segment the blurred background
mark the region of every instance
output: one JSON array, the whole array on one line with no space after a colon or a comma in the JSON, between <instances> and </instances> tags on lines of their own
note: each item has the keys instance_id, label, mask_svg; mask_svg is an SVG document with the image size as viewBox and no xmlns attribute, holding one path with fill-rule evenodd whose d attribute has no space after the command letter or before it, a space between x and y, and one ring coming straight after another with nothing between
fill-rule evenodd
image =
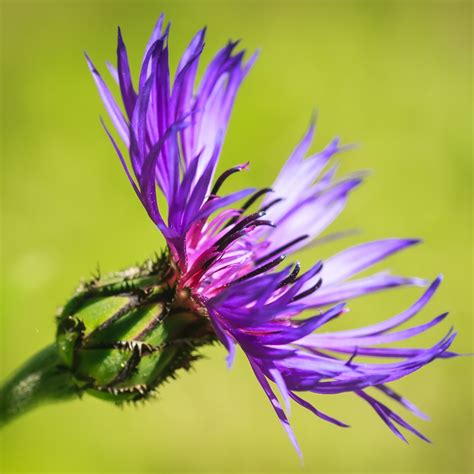
<instances>
[{"instance_id":1,"label":"blurred background","mask_svg":"<svg viewBox=\"0 0 474 474\"><path fill-rule=\"evenodd\" d=\"M250 52L260 47L261 55L238 95L219 169L250 160L251 171L233 179L229 186L268 186L307 127L312 110L319 109L318 132L313 151L325 145L334 135L361 146L340 156L342 173L366 168L372 172L365 185L353 194L347 209L329 231L357 228L361 234L312 249L300 257L308 264L357 242L386 237L422 237L425 243L391 259L379 268L433 279L441 271L446 281L417 321L425 321L449 309L448 323L416 341L422 345L435 343L453 323L460 333L454 347L461 352L472 352L472 120L471 3L459 1L284 1L182 1L164 2L11 1L2 3L2 266L0 349L2 379L34 352L53 341L55 310L66 301L82 277L88 277L99 265L103 272L120 269L145 259L163 246L163 240L141 208L99 123L99 114L106 115L82 56L85 49L106 78L105 60L114 60L117 24L121 26L135 72L145 44L160 11L172 22L170 45L172 69L195 31L208 25L204 63L229 39L242 38L242 46ZM206 359L162 389L158 400L143 406L120 409L92 398L38 409L6 427L0 434L1 472L246 472L333 472L448 473L472 472L473 376L471 359L440 361L393 386L432 416L431 423L417 420L399 410L435 443L429 446L409 435L410 446L394 437L368 406L354 396L312 397L311 402L353 426L346 430L325 423L296 406L290 417L306 458L303 467L241 353L231 372L225 368L223 347L205 349ZM392 316L412 304L421 289L406 289L369 297L351 304L352 311L338 327L350 328Z\"/></svg>"}]
</instances>

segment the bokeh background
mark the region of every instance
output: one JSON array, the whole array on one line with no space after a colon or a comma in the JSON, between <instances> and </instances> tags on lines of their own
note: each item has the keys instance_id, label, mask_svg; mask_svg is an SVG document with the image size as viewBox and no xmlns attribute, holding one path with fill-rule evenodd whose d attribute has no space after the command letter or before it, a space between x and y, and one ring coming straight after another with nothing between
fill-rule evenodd
<instances>
[{"instance_id":1,"label":"bokeh background","mask_svg":"<svg viewBox=\"0 0 474 474\"><path fill-rule=\"evenodd\" d=\"M122 27L133 66L137 70L144 45L161 10L172 20L171 61L173 69L194 32L205 25L209 26L204 62L230 38L241 38L248 51L261 48L261 55L238 96L221 162L221 169L250 159L251 171L232 180L232 185L268 185L304 131L314 108L320 111L315 151L335 135L360 147L341 156L341 171L372 170L366 185L354 193L346 211L330 230L359 229L361 234L313 249L301 257L306 264L355 242L391 236L422 236L426 243L391 259L387 264L393 271L433 278L441 271L446 278L437 295L419 317L422 322L448 309L452 315L446 325L419 339L420 344L434 343L452 323L460 330L455 349L472 352L472 61L472 3L454 1L306 1L187 1L162 2L18 1L2 2L2 41L2 283L0 347L0 378L53 339L53 316L82 278L99 266L105 273L137 263L162 247L163 241L136 199L97 118L104 112L81 52L87 50L106 77L105 59L114 60L117 24ZM313 397L319 407L353 425L348 431L326 424L297 406L290 417L306 458L303 468L241 354L231 372L225 368L223 348L205 349L206 359L162 390L158 400L143 407L120 409L91 398L36 410L1 431L1 472L271 472L400 472L473 472L472 360L440 361L395 385L433 417L429 423L406 417L435 442L431 446L411 437L408 446L393 436L367 405L354 396ZM390 316L407 307L421 292L407 288L353 302L351 314L338 325L348 328Z\"/></svg>"}]
</instances>

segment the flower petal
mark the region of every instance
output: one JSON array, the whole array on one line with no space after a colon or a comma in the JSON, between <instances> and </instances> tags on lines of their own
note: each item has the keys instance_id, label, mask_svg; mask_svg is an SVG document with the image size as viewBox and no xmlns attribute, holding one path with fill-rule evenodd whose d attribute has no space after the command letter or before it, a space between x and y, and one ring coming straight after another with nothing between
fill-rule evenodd
<instances>
[{"instance_id":1,"label":"flower petal","mask_svg":"<svg viewBox=\"0 0 474 474\"><path fill-rule=\"evenodd\" d=\"M325 261L324 267L321 275L325 285L336 283L351 277L356 274L395 253L399 251L419 243L419 239L385 239L355 246L341 252Z\"/></svg>"}]
</instances>

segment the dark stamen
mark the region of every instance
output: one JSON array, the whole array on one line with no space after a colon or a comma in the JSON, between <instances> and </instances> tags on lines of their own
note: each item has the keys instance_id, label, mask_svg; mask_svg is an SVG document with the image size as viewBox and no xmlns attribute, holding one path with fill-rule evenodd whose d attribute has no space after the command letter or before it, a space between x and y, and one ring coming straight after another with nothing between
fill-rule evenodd
<instances>
[{"instance_id":1,"label":"dark stamen","mask_svg":"<svg viewBox=\"0 0 474 474\"><path fill-rule=\"evenodd\" d=\"M245 202L241 208L243 212L244 211L247 210L257 199L263 195L273 191L273 189L271 188L264 188L256 192Z\"/></svg>"},{"instance_id":2,"label":"dark stamen","mask_svg":"<svg viewBox=\"0 0 474 474\"><path fill-rule=\"evenodd\" d=\"M312 241L311 244L310 248L344 238L358 234L360 231L357 229L348 229L350 230L341 231L332 233L320 238L318 238Z\"/></svg>"},{"instance_id":3,"label":"dark stamen","mask_svg":"<svg viewBox=\"0 0 474 474\"><path fill-rule=\"evenodd\" d=\"M273 222L266 220L259 220L259 218L264 216L265 212L258 212L248 216L244 219L236 224L233 228L221 237L214 245L217 251L221 252L232 243L247 233L246 228L251 226L255 227L260 226L274 226ZM219 256L220 255L215 255L206 261L205 261L202 267L205 271L212 265Z\"/></svg>"},{"instance_id":4,"label":"dark stamen","mask_svg":"<svg viewBox=\"0 0 474 474\"><path fill-rule=\"evenodd\" d=\"M216 195L222 185L229 176L244 169L245 165L238 165L223 172L216 181L211 191L211 195Z\"/></svg>"},{"instance_id":5,"label":"dark stamen","mask_svg":"<svg viewBox=\"0 0 474 474\"><path fill-rule=\"evenodd\" d=\"M264 188L260 190L259 190L252 195L242 206L240 210L238 211L240 215L244 213L258 198L267 193L272 192L273 192L273 188ZM238 221L239 217L240 216L235 216L226 223L224 227L226 227L233 224Z\"/></svg>"},{"instance_id":6,"label":"dark stamen","mask_svg":"<svg viewBox=\"0 0 474 474\"><path fill-rule=\"evenodd\" d=\"M227 247L233 242L246 234L247 234L247 228L250 227L266 226L275 227L275 225L272 221L266 220L256 220L248 224L245 228L231 234L229 234L228 238L223 241L217 248L219 251L223 251Z\"/></svg>"},{"instance_id":7,"label":"dark stamen","mask_svg":"<svg viewBox=\"0 0 474 474\"><path fill-rule=\"evenodd\" d=\"M215 261L220 255L214 255L203 263L202 267L201 267L204 272L208 270Z\"/></svg>"},{"instance_id":8,"label":"dark stamen","mask_svg":"<svg viewBox=\"0 0 474 474\"><path fill-rule=\"evenodd\" d=\"M265 226L276 227L274 223L272 221L268 220L257 220L253 222L252 222L249 227L251 226L254 227L261 226Z\"/></svg>"},{"instance_id":9,"label":"dark stamen","mask_svg":"<svg viewBox=\"0 0 474 474\"><path fill-rule=\"evenodd\" d=\"M312 270L313 273L312 274L311 278L313 278L318 274L320 273L323 267L323 262L321 261L319 261ZM294 284L295 283L306 274L304 274L294 280Z\"/></svg>"},{"instance_id":10,"label":"dark stamen","mask_svg":"<svg viewBox=\"0 0 474 474\"><path fill-rule=\"evenodd\" d=\"M321 287L322 283L322 279L320 278L316 284L312 287L305 291L301 293L292 298L292 301L296 301L301 299L313 293L319 289Z\"/></svg>"},{"instance_id":11,"label":"dark stamen","mask_svg":"<svg viewBox=\"0 0 474 474\"><path fill-rule=\"evenodd\" d=\"M272 207L279 202L283 201L283 198L276 198L265 206L261 208L262 211L266 211Z\"/></svg>"},{"instance_id":12,"label":"dark stamen","mask_svg":"<svg viewBox=\"0 0 474 474\"><path fill-rule=\"evenodd\" d=\"M284 251L296 244L309 237L309 235L305 234L295 239L280 247L266 255L260 258L256 261L257 264L275 256L275 255L279 254Z\"/></svg>"},{"instance_id":13,"label":"dark stamen","mask_svg":"<svg viewBox=\"0 0 474 474\"><path fill-rule=\"evenodd\" d=\"M263 212L258 212L248 216L239 222L230 230L216 242L215 247L220 247L222 243L229 239L233 234L243 229L253 221L258 219L264 216L266 214Z\"/></svg>"},{"instance_id":14,"label":"dark stamen","mask_svg":"<svg viewBox=\"0 0 474 474\"><path fill-rule=\"evenodd\" d=\"M217 247L217 250L222 252L223 250L236 240L243 236L247 233L246 229L242 229L242 230L229 234L225 239L220 239L219 244Z\"/></svg>"},{"instance_id":15,"label":"dark stamen","mask_svg":"<svg viewBox=\"0 0 474 474\"><path fill-rule=\"evenodd\" d=\"M358 347L356 346L354 351L351 356L345 364L346 366L351 367L352 367L352 363L355 358L358 354Z\"/></svg>"},{"instance_id":16,"label":"dark stamen","mask_svg":"<svg viewBox=\"0 0 474 474\"><path fill-rule=\"evenodd\" d=\"M219 252L223 252L225 249L227 247L235 241L242 237L247 233L247 229L244 228L236 232L233 230L224 236L214 245ZM274 227L274 225L271 221L265 220L256 220L247 225L247 227L268 226ZM201 268L206 271L207 271L220 255L215 255L206 261L205 261Z\"/></svg>"},{"instance_id":17,"label":"dark stamen","mask_svg":"<svg viewBox=\"0 0 474 474\"><path fill-rule=\"evenodd\" d=\"M235 280L231 283L238 283L245 280L252 278L273 268L280 264L286 257L286 255L280 255L280 256L265 265L262 266Z\"/></svg>"},{"instance_id":18,"label":"dark stamen","mask_svg":"<svg viewBox=\"0 0 474 474\"><path fill-rule=\"evenodd\" d=\"M296 278L300 271L301 267L300 263L298 262L297 262L294 267L290 275L283 280L281 282L278 287L279 288L280 288L295 281Z\"/></svg>"}]
</instances>

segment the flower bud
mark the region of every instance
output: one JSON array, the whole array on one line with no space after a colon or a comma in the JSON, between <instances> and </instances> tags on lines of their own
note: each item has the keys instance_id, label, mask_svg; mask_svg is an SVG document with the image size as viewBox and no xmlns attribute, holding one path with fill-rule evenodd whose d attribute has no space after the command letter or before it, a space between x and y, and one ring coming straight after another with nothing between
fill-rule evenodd
<instances>
[{"instance_id":1,"label":"flower bud","mask_svg":"<svg viewBox=\"0 0 474 474\"><path fill-rule=\"evenodd\" d=\"M73 379L80 391L105 399L117 402L141 400L148 397L168 378L173 378L179 368L189 369L193 361L199 358L196 352L198 347L214 341L215 336L207 316L185 291L176 292L177 273L166 254L156 260L103 278L99 276L82 285L64 307L59 312L56 344L59 356L66 368L71 372Z\"/></svg>"}]
</instances>

